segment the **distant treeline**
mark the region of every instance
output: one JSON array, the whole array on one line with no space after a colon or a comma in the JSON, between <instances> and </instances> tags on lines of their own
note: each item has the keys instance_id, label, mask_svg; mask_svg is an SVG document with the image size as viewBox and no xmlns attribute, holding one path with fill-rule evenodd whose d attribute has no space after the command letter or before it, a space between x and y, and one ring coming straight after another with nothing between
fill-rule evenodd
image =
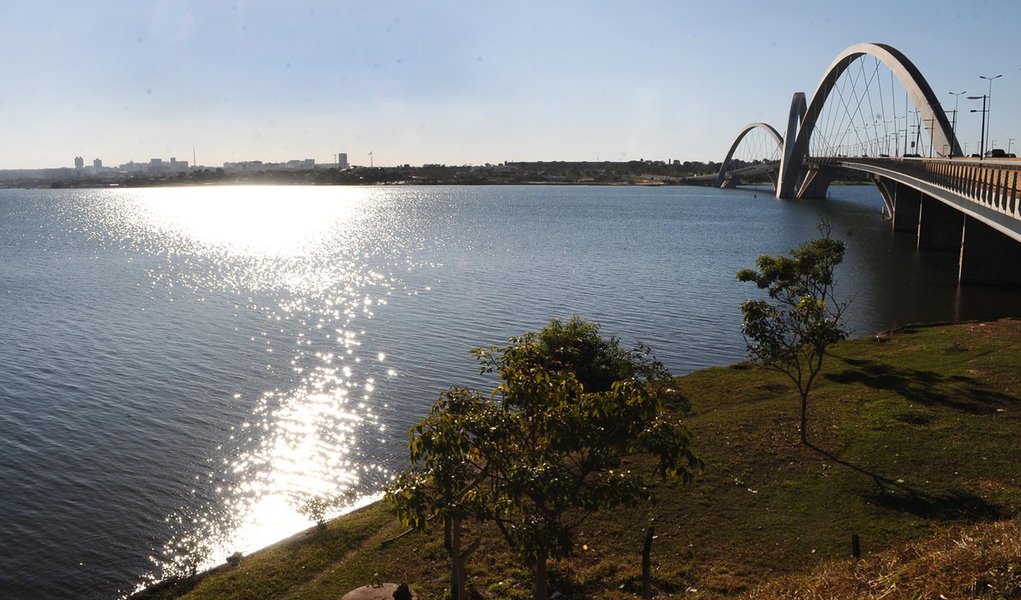
<instances>
[{"instance_id":1,"label":"distant treeline","mask_svg":"<svg viewBox=\"0 0 1021 600\"><path fill-rule=\"evenodd\" d=\"M551 161L507 162L496 164L450 166L438 164L428 164L420 166L329 168L319 168L307 170L270 170L240 173L230 172L220 168L196 168L174 175L119 174L91 177L77 173L51 180L10 180L0 183L12 187L104 187L111 186L136 187L225 183L331 185L404 184L445 184L488 185L546 183L667 185L686 183L687 178L709 175L719 171L720 164L715 162L634 160L630 161ZM863 177L848 171L845 181L856 181ZM753 164L734 161L730 168L735 169ZM761 175L762 182L768 182L767 175Z\"/></svg>"}]
</instances>

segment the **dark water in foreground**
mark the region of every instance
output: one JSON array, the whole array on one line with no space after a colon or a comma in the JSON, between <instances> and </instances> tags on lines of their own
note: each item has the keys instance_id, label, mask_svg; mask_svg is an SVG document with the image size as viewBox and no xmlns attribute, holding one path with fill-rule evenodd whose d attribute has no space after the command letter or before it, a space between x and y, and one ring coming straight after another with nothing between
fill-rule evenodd
<instances>
[{"instance_id":1,"label":"dark water in foreground","mask_svg":"<svg viewBox=\"0 0 1021 600\"><path fill-rule=\"evenodd\" d=\"M902 323L992 318L1021 313L1021 294L1004 290L956 287L954 255L916 253L913 238L893 234L880 216L881 199L871 187L833 188L833 198L823 203L776 202L767 194L694 188L454 187L336 188L244 187L59 191L0 190L0 510L5 526L0 552L0 595L6 598L110 598L129 592L147 577L174 569L184 555L204 564L267 544L310 524L298 507L313 494L372 495L404 456L405 431L447 385L481 383L467 350L541 327L552 316L582 315L628 343L642 339L677 374L744 357L737 305L755 292L734 279L736 269L752 266L758 253L782 253L815 234L814 224L825 216L850 249L839 275L844 292L854 296L850 318L859 335Z\"/></svg>"}]
</instances>

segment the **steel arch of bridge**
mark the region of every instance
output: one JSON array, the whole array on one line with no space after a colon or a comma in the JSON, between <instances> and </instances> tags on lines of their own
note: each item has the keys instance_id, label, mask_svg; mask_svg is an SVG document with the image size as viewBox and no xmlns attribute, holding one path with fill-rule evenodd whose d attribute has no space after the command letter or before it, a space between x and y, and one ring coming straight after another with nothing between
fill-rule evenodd
<instances>
[{"instance_id":1,"label":"steel arch of bridge","mask_svg":"<svg viewBox=\"0 0 1021 600\"><path fill-rule=\"evenodd\" d=\"M903 53L889 45L874 43L862 43L848 47L835 58L823 76L799 124L796 133L789 128L786 135L789 146L785 150L777 184L776 194L777 198L793 198L802 175L804 161L808 156L810 139L823 108L836 82L852 63L863 55L873 56L885 64L897 78L906 91L919 113L920 122L936 123L932 132L933 144L950 148L954 156L961 156L961 151L946 115L933 91L918 69Z\"/></svg>"},{"instance_id":2,"label":"steel arch of bridge","mask_svg":"<svg viewBox=\"0 0 1021 600\"><path fill-rule=\"evenodd\" d=\"M756 129L761 129L765 131L776 141L778 146L782 149L783 145L783 138L776 129L767 123L759 122L747 124L737 136L721 165L715 183L717 187L722 186L724 182L734 154L746 135Z\"/></svg>"}]
</instances>

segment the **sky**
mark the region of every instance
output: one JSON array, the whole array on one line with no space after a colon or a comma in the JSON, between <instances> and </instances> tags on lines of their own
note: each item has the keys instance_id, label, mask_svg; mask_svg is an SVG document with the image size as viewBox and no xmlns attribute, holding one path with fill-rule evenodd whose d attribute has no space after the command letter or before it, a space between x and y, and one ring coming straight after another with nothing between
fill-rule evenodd
<instances>
[{"instance_id":1,"label":"sky","mask_svg":"<svg viewBox=\"0 0 1021 600\"><path fill-rule=\"evenodd\" d=\"M947 109L954 106L950 90L986 93L988 84L978 76L1004 74L993 85L990 138L1021 138L1021 3L1014 0L713 1L437 0L1 0L0 11L0 169L71 166L76 155L110 165L174 157L208 166L247 159L271 162L308 158L327 164L341 151L355 165L388 165L438 163L454 165L533 160L720 160L745 124L764 120L782 130L794 91L811 94L835 55L856 42L883 42L900 49L919 68ZM962 112L960 137L978 139L979 116Z\"/></svg>"}]
</instances>

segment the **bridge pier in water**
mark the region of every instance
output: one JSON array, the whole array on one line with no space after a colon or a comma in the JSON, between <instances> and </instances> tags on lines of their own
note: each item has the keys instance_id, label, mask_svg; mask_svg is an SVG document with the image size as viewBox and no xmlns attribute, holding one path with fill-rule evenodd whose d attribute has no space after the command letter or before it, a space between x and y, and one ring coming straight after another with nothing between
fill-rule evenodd
<instances>
[{"instance_id":1,"label":"bridge pier in water","mask_svg":"<svg viewBox=\"0 0 1021 600\"><path fill-rule=\"evenodd\" d=\"M975 284L1021 286L1021 243L977 219L969 218L966 214L947 204L912 187L890 179L878 177L875 182L892 215L891 221L894 232L909 232L915 234L919 250L953 251L959 253L959 282Z\"/></svg>"},{"instance_id":2,"label":"bridge pier in water","mask_svg":"<svg viewBox=\"0 0 1021 600\"><path fill-rule=\"evenodd\" d=\"M962 247L965 222L965 215L954 208L943 203L929 196L919 193L921 200L919 205L917 237L917 248L922 249L949 251L960 251Z\"/></svg>"},{"instance_id":3,"label":"bridge pier in water","mask_svg":"<svg viewBox=\"0 0 1021 600\"><path fill-rule=\"evenodd\" d=\"M1021 286L1021 244L991 227L976 219L965 216L960 258L959 282L975 284Z\"/></svg>"},{"instance_id":4,"label":"bridge pier in water","mask_svg":"<svg viewBox=\"0 0 1021 600\"><path fill-rule=\"evenodd\" d=\"M814 167L808 169L796 195L797 199L816 198L822 199L826 197L830 185L838 175L838 170L829 168L820 168Z\"/></svg>"},{"instance_id":5,"label":"bridge pier in water","mask_svg":"<svg viewBox=\"0 0 1021 600\"><path fill-rule=\"evenodd\" d=\"M922 201L922 195L920 191L914 189L889 180L881 180L885 185L877 184L890 210L893 230L899 232L912 232L917 234Z\"/></svg>"}]
</instances>

